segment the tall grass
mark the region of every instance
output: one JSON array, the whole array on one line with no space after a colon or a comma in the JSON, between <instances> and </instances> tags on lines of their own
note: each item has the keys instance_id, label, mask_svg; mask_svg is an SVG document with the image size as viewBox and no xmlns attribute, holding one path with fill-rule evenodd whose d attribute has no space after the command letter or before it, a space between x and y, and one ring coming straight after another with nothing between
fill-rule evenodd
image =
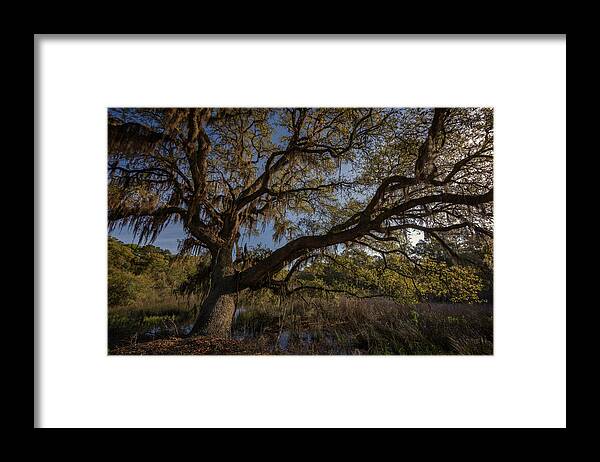
<instances>
[{"instance_id":1,"label":"tall grass","mask_svg":"<svg viewBox=\"0 0 600 462\"><path fill-rule=\"evenodd\" d=\"M200 297L177 297L171 294L163 296L156 295L144 297L133 305L108 307L108 341L109 349L121 345L173 335L183 335L189 325L195 317Z\"/></svg>"},{"instance_id":2,"label":"tall grass","mask_svg":"<svg viewBox=\"0 0 600 462\"><path fill-rule=\"evenodd\" d=\"M272 303L246 307L234 320L233 333L240 338L272 338L274 352L280 351L296 354L416 354L427 355L450 354L468 354L487 355L493 353L493 318L491 305L436 304L400 305L385 299L358 300L339 297L330 299L316 298L284 301L280 306ZM281 342L282 334L285 341Z\"/></svg>"},{"instance_id":3,"label":"tall grass","mask_svg":"<svg viewBox=\"0 0 600 462\"><path fill-rule=\"evenodd\" d=\"M272 354L358 354L383 355L488 355L493 353L493 314L491 305L437 304L400 305L388 299L353 299L341 296L335 297L295 298L283 300L261 292L253 294L241 294L237 299L232 331L234 339L243 340L260 346L260 350ZM133 307L114 307L109 310L109 347L167 336L181 336L186 333L195 318L198 300L176 299L151 300Z\"/></svg>"}]
</instances>

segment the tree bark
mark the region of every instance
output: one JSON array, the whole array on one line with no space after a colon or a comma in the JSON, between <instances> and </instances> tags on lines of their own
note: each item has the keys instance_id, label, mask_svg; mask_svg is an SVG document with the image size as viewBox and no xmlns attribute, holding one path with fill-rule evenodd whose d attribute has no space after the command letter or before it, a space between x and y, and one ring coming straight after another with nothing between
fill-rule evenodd
<instances>
[{"instance_id":1,"label":"tree bark","mask_svg":"<svg viewBox=\"0 0 600 462\"><path fill-rule=\"evenodd\" d=\"M232 282L233 267L231 255L232 255L232 250L231 246L227 246L217 251L213 256L213 264L210 277L211 282L208 293L200 308L198 315L190 332L189 336L198 335L207 335L225 338L229 338L231 334L231 329L232 321L235 310L235 305Z\"/></svg>"},{"instance_id":2,"label":"tree bark","mask_svg":"<svg viewBox=\"0 0 600 462\"><path fill-rule=\"evenodd\" d=\"M229 338L231 335L231 328L235 307L234 295L228 294L222 294L218 288L211 290L202 305L196 320L189 335L206 335L224 338Z\"/></svg>"}]
</instances>

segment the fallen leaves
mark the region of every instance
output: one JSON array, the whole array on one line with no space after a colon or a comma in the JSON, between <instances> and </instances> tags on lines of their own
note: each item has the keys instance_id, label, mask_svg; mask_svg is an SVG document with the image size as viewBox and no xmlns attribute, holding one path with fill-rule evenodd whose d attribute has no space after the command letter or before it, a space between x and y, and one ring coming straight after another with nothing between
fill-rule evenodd
<instances>
[{"instance_id":1,"label":"fallen leaves","mask_svg":"<svg viewBox=\"0 0 600 462\"><path fill-rule=\"evenodd\" d=\"M109 351L109 355L259 355L265 353L254 343L240 340L210 337L179 338L174 337L170 338L162 339L152 341L119 347Z\"/></svg>"}]
</instances>

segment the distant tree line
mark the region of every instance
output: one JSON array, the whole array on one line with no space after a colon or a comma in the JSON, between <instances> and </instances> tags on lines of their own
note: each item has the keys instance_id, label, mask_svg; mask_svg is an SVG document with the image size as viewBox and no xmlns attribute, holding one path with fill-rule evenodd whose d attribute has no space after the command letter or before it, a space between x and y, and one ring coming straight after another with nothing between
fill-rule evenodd
<instances>
[{"instance_id":1,"label":"distant tree line","mask_svg":"<svg viewBox=\"0 0 600 462\"><path fill-rule=\"evenodd\" d=\"M136 244L126 244L109 235L108 242L108 306L124 306L141 304L150 300L168 299L177 294L177 290L180 286L196 269L202 257L190 256L175 256L168 251L152 245L141 246Z\"/></svg>"}]
</instances>

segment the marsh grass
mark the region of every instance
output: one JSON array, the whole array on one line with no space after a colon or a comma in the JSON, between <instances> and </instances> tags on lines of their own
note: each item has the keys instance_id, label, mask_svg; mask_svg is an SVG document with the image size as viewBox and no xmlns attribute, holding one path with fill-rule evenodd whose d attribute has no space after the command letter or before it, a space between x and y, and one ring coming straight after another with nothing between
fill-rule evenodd
<instances>
[{"instance_id":1,"label":"marsh grass","mask_svg":"<svg viewBox=\"0 0 600 462\"><path fill-rule=\"evenodd\" d=\"M298 354L429 355L493 355L493 311L491 305L437 304L401 305L387 299L314 298L294 299L283 301L271 297L259 298L241 297L238 301L232 329L233 338L252 343L267 354ZM194 304L168 301L164 303L132 307L117 307L109 309L109 348L121 345L167 337L182 336L187 332L196 314Z\"/></svg>"},{"instance_id":2,"label":"marsh grass","mask_svg":"<svg viewBox=\"0 0 600 462\"><path fill-rule=\"evenodd\" d=\"M184 334L188 325L193 321L196 313L197 299L177 297L171 295L163 297L146 297L134 306L122 306L108 307L108 343L109 349L118 346L170 336L179 336Z\"/></svg>"},{"instance_id":3,"label":"marsh grass","mask_svg":"<svg viewBox=\"0 0 600 462\"><path fill-rule=\"evenodd\" d=\"M385 299L357 300L343 298L326 300L317 298L284 302L280 308L272 304L247 308L236 317L233 328L234 334L241 338L275 337L273 344L273 351L295 354L369 354L373 355L400 354L414 355L467 354L486 355L493 354L493 324L492 307L487 305L436 304L400 305ZM281 333L285 334L285 348L281 348Z\"/></svg>"}]
</instances>

